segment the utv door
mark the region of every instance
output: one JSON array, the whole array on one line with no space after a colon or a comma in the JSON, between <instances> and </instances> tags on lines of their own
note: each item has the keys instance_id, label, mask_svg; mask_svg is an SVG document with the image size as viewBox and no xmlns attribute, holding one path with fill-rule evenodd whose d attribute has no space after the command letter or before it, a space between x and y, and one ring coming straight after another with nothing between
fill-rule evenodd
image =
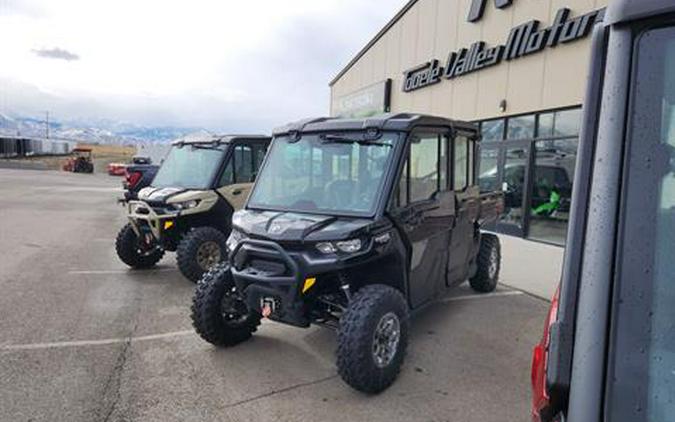
<instances>
[{"instance_id":1,"label":"utv door","mask_svg":"<svg viewBox=\"0 0 675 422\"><path fill-rule=\"evenodd\" d=\"M445 274L447 262L447 249L450 242L450 233L455 219L455 199L453 193L448 190L448 137L446 132L426 130L412 133L409 137L405 161L399 181L392 216L398 223L409 247L409 291L411 307L416 307L430 300L437 291L445 286Z\"/></svg>"},{"instance_id":2,"label":"utv door","mask_svg":"<svg viewBox=\"0 0 675 422\"><path fill-rule=\"evenodd\" d=\"M227 200L234 210L239 210L243 207L247 199L265 155L267 147L267 145L262 143L248 143L244 144L234 144L232 153L229 156L221 177L218 190L221 195Z\"/></svg>"},{"instance_id":3,"label":"utv door","mask_svg":"<svg viewBox=\"0 0 675 422\"><path fill-rule=\"evenodd\" d=\"M476 150L476 134L466 133L458 133L452 141L450 173L452 177L450 183L456 206L456 217L448 251L447 282L448 286L464 282L469 276L469 270L478 245L475 236L475 230L474 223L477 218L480 208L480 188L475 184L474 157Z\"/></svg>"}]
</instances>

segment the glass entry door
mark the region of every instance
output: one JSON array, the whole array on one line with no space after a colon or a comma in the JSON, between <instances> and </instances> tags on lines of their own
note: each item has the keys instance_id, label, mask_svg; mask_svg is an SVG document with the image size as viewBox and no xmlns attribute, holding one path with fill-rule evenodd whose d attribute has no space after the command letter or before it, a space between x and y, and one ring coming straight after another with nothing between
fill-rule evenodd
<instances>
[{"instance_id":1,"label":"glass entry door","mask_svg":"<svg viewBox=\"0 0 675 422\"><path fill-rule=\"evenodd\" d=\"M504 194L505 210L501 218L495 227L489 228L505 234L522 237L526 234L527 205L530 194L528 190L530 161L531 141L509 141L494 145L481 145L481 157L479 178L481 190L485 192L490 191L501 190Z\"/></svg>"}]
</instances>

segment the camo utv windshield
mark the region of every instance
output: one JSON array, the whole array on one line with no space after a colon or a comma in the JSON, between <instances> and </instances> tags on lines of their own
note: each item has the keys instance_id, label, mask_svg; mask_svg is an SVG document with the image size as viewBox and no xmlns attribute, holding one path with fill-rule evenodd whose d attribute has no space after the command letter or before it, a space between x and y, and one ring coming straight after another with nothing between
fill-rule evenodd
<instances>
[{"instance_id":1,"label":"camo utv windshield","mask_svg":"<svg viewBox=\"0 0 675 422\"><path fill-rule=\"evenodd\" d=\"M393 156L394 142L400 135L392 133L386 134L375 140L366 140L360 135L305 135L298 141L287 138L275 138L264 167L258 178L248 204L249 208L302 212L312 212L343 215L368 215L374 212L384 185L385 176Z\"/></svg>"},{"instance_id":2,"label":"camo utv windshield","mask_svg":"<svg viewBox=\"0 0 675 422\"><path fill-rule=\"evenodd\" d=\"M227 145L201 144L174 145L158 171L151 186L160 188L169 187L175 187L189 189L208 189L212 182L221 164Z\"/></svg>"}]
</instances>

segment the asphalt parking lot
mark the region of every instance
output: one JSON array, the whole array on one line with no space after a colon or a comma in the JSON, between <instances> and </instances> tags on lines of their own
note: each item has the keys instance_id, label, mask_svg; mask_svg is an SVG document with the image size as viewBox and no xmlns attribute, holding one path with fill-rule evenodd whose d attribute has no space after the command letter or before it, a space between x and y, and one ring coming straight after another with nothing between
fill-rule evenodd
<instances>
[{"instance_id":1,"label":"asphalt parking lot","mask_svg":"<svg viewBox=\"0 0 675 422\"><path fill-rule=\"evenodd\" d=\"M180 276L169 253L155 270L129 271L115 256L114 237L125 221L123 208L114 202L121 194L120 179L102 175L83 175L27 170L0 170L0 371L0 421L496 421L529 421L529 369L532 347L540 335L548 303L504 286L492 295L477 295L464 285L446 299L422 311L412 320L411 346L401 375L392 388L373 398L350 390L337 376L334 361L335 335L323 327L303 330L265 322L251 341L227 350L219 350L198 338L191 329L188 310L194 285Z\"/></svg>"}]
</instances>

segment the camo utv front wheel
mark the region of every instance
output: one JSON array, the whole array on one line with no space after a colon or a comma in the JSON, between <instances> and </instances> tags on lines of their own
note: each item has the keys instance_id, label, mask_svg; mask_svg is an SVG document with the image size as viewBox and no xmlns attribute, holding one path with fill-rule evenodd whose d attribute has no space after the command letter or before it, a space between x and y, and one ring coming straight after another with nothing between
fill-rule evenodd
<instances>
[{"instance_id":1,"label":"camo utv front wheel","mask_svg":"<svg viewBox=\"0 0 675 422\"><path fill-rule=\"evenodd\" d=\"M160 261L164 254L164 250L156 246L152 246L144 245L137 235L129 222L119 232L116 241L116 251L118 256L122 262L131 267L140 269L149 268L153 266Z\"/></svg>"},{"instance_id":2,"label":"camo utv front wheel","mask_svg":"<svg viewBox=\"0 0 675 422\"><path fill-rule=\"evenodd\" d=\"M354 295L347 309L341 317L338 335L337 365L339 373L343 380L353 388L364 393L375 394L387 389L396 380L404 360L408 338L408 306L402 294L394 288L383 285L370 285L362 288Z\"/></svg>"},{"instance_id":3,"label":"camo utv front wheel","mask_svg":"<svg viewBox=\"0 0 675 422\"><path fill-rule=\"evenodd\" d=\"M192 323L196 331L203 339L212 344L225 347L233 346L250 338L260 324L261 316L255 312L250 311L236 290L230 271L229 264L222 262L211 268L199 282L194 294L191 310Z\"/></svg>"},{"instance_id":4,"label":"camo utv front wheel","mask_svg":"<svg viewBox=\"0 0 675 422\"><path fill-rule=\"evenodd\" d=\"M212 267L226 258L226 246L227 238L220 230L210 227L197 227L185 234L178 245L176 258L179 269L184 276L195 283Z\"/></svg>"}]
</instances>

